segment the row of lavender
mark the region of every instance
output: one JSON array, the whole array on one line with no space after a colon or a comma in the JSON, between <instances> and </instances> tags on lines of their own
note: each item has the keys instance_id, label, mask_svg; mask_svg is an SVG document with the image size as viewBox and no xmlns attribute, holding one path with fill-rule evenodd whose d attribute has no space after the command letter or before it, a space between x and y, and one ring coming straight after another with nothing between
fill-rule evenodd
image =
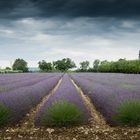
<instances>
[{"instance_id":1,"label":"row of lavender","mask_svg":"<svg viewBox=\"0 0 140 140\"><path fill-rule=\"evenodd\" d=\"M44 74L46 73L42 74L36 73L38 74L34 73L19 73L17 74L1 74L0 77L0 85L3 85L14 82L19 82L24 80L35 79L33 78L48 76L48 74Z\"/></svg>"},{"instance_id":2,"label":"row of lavender","mask_svg":"<svg viewBox=\"0 0 140 140\"><path fill-rule=\"evenodd\" d=\"M114 118L117 112L116 112L118 107L124 102L126 101L137 100L139 99L140 101L140 87L139 89L140 81L140 75L132 75L114 74L71 74L72 79L75 81L78 86L80 86L84 93L88 95L98 111L100 111L103 115L108 123L112 125L119 125L119 124ZM127 109L126 112L124 113L128 113ZM126 116L129 117L133 117L131 116ZM139 115L138 113L135 115ZM128 119L130 118L125 118Z\"/></svg>"},{"instance_id":3,"label":"row of lavender","mask_svg":"<svg viewBox=\"0 0 140 140\"><path fill-rule=\"evenodd\" d=\"M24 81L27 81L40 78L44 78L50 76L57 76L58 73L52 73L54 74L50 73L45 74L47 73L28 73L24 74L26 73L22 73L20 74L6 74L0 75L0 86L8 85L9 84L14 84L12 83L16 84Z\"/></svg>"},{"instance_id":4,"label":"row of lavender","mask_svg":"<svg viewBox=\"0 0 140 140\"><path fill-rule=\"evenodd\" d=\"M35 125L38 126L43 126L47 125L54 126L63 126L70 125L73 123L77 123L76 121L79 123L88 123L88 122L90 118L90 114L85 105L83 102L82 98L78 92L78 91L72 82L69 76L68 75L64 75L62 79L62 81L59 86L56 90L45 102L40 108L37 112L35 118ZM71 104L75 105L81 113L81 116L77 116L77 115L74 111L75 108L72 109L74 110L70 110L70 108ZM51 108L56 102L56 106L53 108L52 109ZM47 111L50 113L47 117ZM52 111L49 112L49 109ZM67 105L66 107L65 109L65 105ZM68 102L68 104L65 103ZM78 117L80 118L76 118L77 117ZM45 115L46 113L46 117ZM79 119L77 120L75 119ZM80 120L81 118L81 122Z\"/></svg>"},{"instance_id":5,"label":"row of lavender","mask_svg":"<svg viewBox=\"0 0 140 140\"><path fill-rule=\"evenodd\" d=\"M93 80L94 78L94 82L100 83L104 85L108 85L113 86L119 88L125 89L126 90L130 90L136 92L140 93L139 92L140 88L139 83L140 85L140 75L134 74L124 74L108 73L86 73L82 74L84 73L80 73L78 74L74 74L77 75L79 77L90 80Z\"/></svg>"},{"instance_id":6,"label":"row of lavender","mask_svg":"<svg viewBox=\"0 0 140 140\"><path fill-rule=\"evenodd\" d=\"M50 75L43 74L43 75L32 79L31 77L33 76L29 75L29 79L28 78L28 77L25 78L23 75L23 82L21 77L16 81L19 81L19 79L21 79L20 82L15 83L15 87L12 90L5 92L0 93L0 110L1 108L0 115L1 119L0 120L0 125L11 124L15 123L19 121L29 112L31 108L38 104L42 99L42 98L48 94L53 87L57 84L59 79L61 78L62 74ZM8 88L9 84L9 82L7 85ZM11 83L11 85L14 85L14 84ZM29 80L27 81L26 81L27 79ZM3 81L5 80L0 80ZM16 76L15 74L14 76ZM2 78L4 78L3 76Z\"/></svg>"},{"instance_id":7,"label":"row of lavender","mask_svg":"<svg viewBox=\"0 0 140 140\"><path fill-rule=\"evenodd\" d=\"M5 92L11 91L11 90L26 86L30 86L46 79L47 78L48 78L59 75L57 73L51 74L52 73L48 74L50 73L46 74L45 73L43 74L15 74L11 75L13 74L10 75L11 74L7 75L1 75L0 78L0 93ZM9 76L9 79L8 77Z\"/></svg>"}]
</instances>

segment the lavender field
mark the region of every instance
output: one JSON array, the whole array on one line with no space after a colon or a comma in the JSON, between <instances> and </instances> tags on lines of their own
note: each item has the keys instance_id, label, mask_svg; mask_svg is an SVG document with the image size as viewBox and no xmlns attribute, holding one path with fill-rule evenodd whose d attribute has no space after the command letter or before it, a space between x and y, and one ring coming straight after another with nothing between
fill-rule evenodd
<instances>
[{"instance_id":1,"label":"lavender field","mask_svg":"<svg viewBox=\"0 0 140 140\"><path fill-rule=\"evenodd\" d=\"M120 74L88 73L74 73L70 74L54 73L38 73L36 74L6 74L0 75L0 126L11 125L17 124L25 118L26 114L30 112L34 108L40 104L39 108L36 111L33 120L36 127L43 125L41 121L43 116L49 109L52 105L58 101L65 101L75 106L72 107L77 107L81 114L82 121L81 125L90 123L90 119L93 117L93 121L95 117L90 114L91 113L86 105L84 100L78 90L75 86L72 81L73 80L79 88L83 91L84 95L88 96L91 101L92 105L95 106L96 110L102 114L108 124L112 126L120 125L120 123L115 120L114 117L117 113L117 109L120 105L126 101L140 101L140 75L128 74ZM57 113L60 113L62 109L57 108ZM61 114L63 116L67 114ZM140 116L140 114L136 115ZM60 117L56 116L60 119Z\"/></svg>"},{"instance_id":2,"label":"lavender field","mask_svg":"<svg viewBox=\"0 0 140 140\"><path fill-rule=\"evenodd\" d=\"M45 112L49 106L51 106L54 102L59 101L67 101L76 105L76 107L77 105L80 111L81 109L82 114L82 118L81 118L83 123L87 123L90 118L90 116L89 112L83 102L82 98L72 83L69 76L68 75L64 75L62 79L62 81L58 88L57 89L45 102L41 107L39 111L37 113L35 119L35 123L37 126L42 125L41 122L42 117Z\"/></svg>"},{"instance_id":3,"label":"lavender field","mask_svg":"<svg viewBox=\"0 0 140 140\"><path fill-rule=\"evenodd\" d=\"M80 73L82 74L71 74L71 77L76 83L91 100L93 104L94 104L96 108L105 118L105 119L109 124L115 126L120 124L112 118L114 117L116 114L117 109L120 105L126 101L128 102L131 101L140 101L140 75L128 74L112 74L96 73L98 74L84 73L86 74ZM136 115L140 116L140 114L136 113Z\"/></svg>"},{"instance_id":4,"label":"lavender field","mask_svg":"<svg viewBox=\"0 0 140 140\"><path fill-rule=\"evenodd\" d=\"M14 75L1 75L0 80L1 93L0 93L0 104L2 109L5 108L8 110L8 115L5 113L5 110L4 111L2 110L4 112L3 114L2 113L0 113L1 115L0 116L1 117L0 123L1 125L5 125L5 124L13 124L19 121L25 117L25 116L35 105L42 101L43 97L49 94L50 90L53 89L61 77L61 78L62 74L14 74ZM4 113L7 115L6 117L6 119L3 117L4 116ZM4 121L3 121L3 118L4 118Z\"/></svg>"}]
</instances>

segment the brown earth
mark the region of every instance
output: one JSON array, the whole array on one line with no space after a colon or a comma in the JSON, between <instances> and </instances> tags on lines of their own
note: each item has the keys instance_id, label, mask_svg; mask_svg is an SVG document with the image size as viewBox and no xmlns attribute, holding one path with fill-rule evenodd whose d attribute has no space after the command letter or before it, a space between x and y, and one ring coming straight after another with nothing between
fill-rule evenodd
<instances>
[{"instance_id":1,"label":"brown earth","mask_svg":"<svg viewBox=\"0 0 140 140\"><path fill-rule=\"evenodd\" d=\"M51 91L49 95L44 98L41 103L28 114L26 116L24 120L15 126L2 128L0 130L0 140L140 140L140 126L135 128L130 127L132 128L126 127L128 128L118 127L111 127L107 124L102 116L99 112L98 113L88 97L84 95L80 88L72 81L75 86L79 92L79 93L82 97L85 104L91 113L92 119L91 117L90 124L71 128L42 128L44 127L38 128L34 126L34 117L36 112L44 102L55 91L59 85L61 81L62 80L60 80L56 87Z\"/></svg>"}]
</instances>

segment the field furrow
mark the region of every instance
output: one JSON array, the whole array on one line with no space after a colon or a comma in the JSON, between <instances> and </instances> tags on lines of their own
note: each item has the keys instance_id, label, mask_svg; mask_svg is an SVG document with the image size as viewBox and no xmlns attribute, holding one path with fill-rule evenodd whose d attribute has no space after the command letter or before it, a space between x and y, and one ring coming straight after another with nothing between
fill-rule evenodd
<instances>
[{"instance_id":1,"label":"field furrow","mask_svg":"<svg viewBox=\"0 0 140 140\"><path fill-rule=\"evenodd\" d=\"M0 102L2 107L6 108L7 112L8 110L7 119L3 122L1 121L2 124L0 125L10 124L8 123L12 124L17 122L21 120L30 110L33 107L39 103L45 95L47 95L52 88L56 85L61 76L62 75L60 75L42 81L34 85L21 88L17 89L18 90L13 90L7 94L3 93L0 94Z\"/></svg>"},{"instance_id":2,"label":"field furrow","mask_svg":"<svg viewBox=\"0 0 140 140\"><path fill-rule=\"evenodd\" d=\"M59 112L59 115L60 115L62 110L64 110L63 105L64 103L64 106L68 104L70 107L71 104L75 106L81 113L80 119L82 124L84 123L88 123L88 121L90 118L90 114L83 102L82 98L71 81L69 76L68 75L64 75L62 79L62 81L57 89L46 101L41 107L38 111L35 118L35 123L37 126L46 125L42 123L43 119L46 119L48 118L44 118L45 114L47 115L48 110L52 108L50 107L58 103L58 107L60 104L60 108L57 108L59 109L55 108L53 109L57 111L53 113L55 113L58 112ZM48 122L46 122L48 126L51 125L53 126L53 124L49 124L51 120L48 120ZM60 116L56 116L51 116L55 118L58 117L60 119L61 119ZM70 108L68 107L67 107L68 110ZM62 118L65 116L61 116ZM54 126L56 126L55 123ZM53 120L56 121L58 120ZM62 108L61 106L62 104ZM69 113L68 111L67 113ZM65 115L64 113L63 115ZM71 117L73 117L72 115Z\"/></svg>"},{"instance_id":3,"label":"field furrow","mask_svg":"<svg viewBox=\"0 0 140 140\"><path fill-rule=\"evenodd\" d=\"M102 80L101 79L101 83L99 82L94 81L94 77L92 80L88 80L88 79L83 77L84 78L77 76L79 75L71 75L73 80L76 82L76 83L83 91L91 100L92 102L95 106L98 111L104 116L106 121L111 125L120 125L120 123L116 120L114 119L117 113L117 110L119 106L126 101L133 101L138 100L140 99L140 95L139 91L135 92L133 92L130 90L126 90L123 88L119 88L112 86L108 84L102 84ZM90 77L88 78L91 79Z\"/></svg>"}]
</instances>

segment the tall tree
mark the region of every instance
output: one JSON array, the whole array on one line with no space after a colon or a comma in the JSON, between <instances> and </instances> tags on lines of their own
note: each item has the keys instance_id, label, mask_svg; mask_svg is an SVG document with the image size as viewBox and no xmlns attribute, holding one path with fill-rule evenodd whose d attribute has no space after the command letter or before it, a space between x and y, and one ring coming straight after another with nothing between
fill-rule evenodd
<instances>
[{"instance_id":1,"label":"tall tree","mask_svg":"<svg viewBox=\"0 0 140 140\"><path fill-rule=\"evenodd\" d=\"M45 62L47 61L43 60L39 62L38 61L39 67L42 71L51 71L52 69L53 68L51 63L49 62Z\"/></svg>"},{"instance_id":2,"label":"tall tree","mask_svg":"<svg viewBox=\"0 0 140 140\"><path fill-rule=\"evenodd\" d=\"M93 62L93 68L96 72L97 71L100 63L100 61L101 60L97 59Z\"/></svg>"},{"instance_id":3,"label":"tall tree","mask_svg":"<svg viewBox=\"0 0 140 140\"><path fill-rule=\"evenodd\" d=\"M89 63L90 65L89 61L84 61L80 63L80 69L84 71L86 71L89 67Z\"/></svg>"},{"instance_id":4,"label":"tall tree","mask_svg":"<svg viewBox=\"0 0 140 140\"><path fill-rule=\"evenodd\" d=\"M53 61L53 65L56 70L59 70L65 72L63 71L68 71L68 70L73 68L76 67L75 62L74 64L74 60L73 62L70 58L63 58L65 59L55 61L54 63Z\"/></svg>"},{"instance_id":5,"label":"tall tree","mask_svg":"<svg viewBox=\"0 0 140 140\"><path fill-rule=\"evenodd\" d=\"M28 70L28 63L24 60L19 58L17 59L16 59L12 67L14 71L15 70L20 70L24 72L27 72Z\"/></svg>"}]
</instances>

